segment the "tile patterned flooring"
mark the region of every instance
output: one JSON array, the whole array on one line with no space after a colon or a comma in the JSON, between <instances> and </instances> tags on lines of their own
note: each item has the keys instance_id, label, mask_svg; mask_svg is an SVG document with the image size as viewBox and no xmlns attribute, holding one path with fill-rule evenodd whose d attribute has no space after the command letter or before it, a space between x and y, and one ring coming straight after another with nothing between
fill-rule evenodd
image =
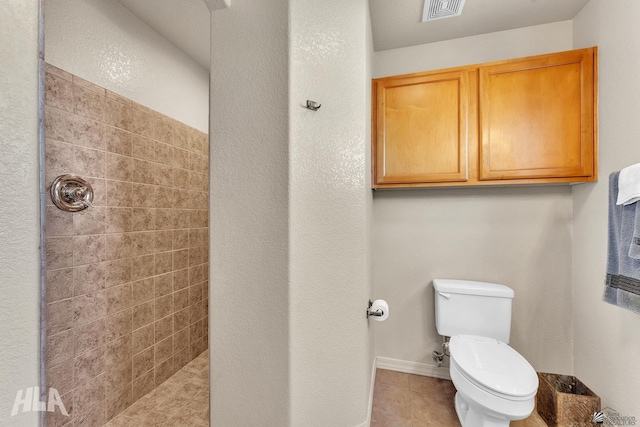
<instances>
[{"instance_id":1,"label":"tile patterned flooring","mask_svg":"<svg viewBox=\"0 0 640 427\"><path fill-rule=\"evenodd\" d=\"M451 381L381 369L377 369L375 381L373 404L370 427L429 427L433 426L444 427L460 427L453 401L456 390ZM511 423L511 427L544 427L548 426L535 411L529 418Z\"/></svg>"},{"instance_id":2,"label":"tile patterned flooring","mask_svg":"<svg viewBox=\"0 0 640 427\"><path fill-rule=\"evenodd\" d=\"M209 427L209 354L208 349L155 389L140 399L104 426L106 427Z\"/></svg>"}]
</instances>

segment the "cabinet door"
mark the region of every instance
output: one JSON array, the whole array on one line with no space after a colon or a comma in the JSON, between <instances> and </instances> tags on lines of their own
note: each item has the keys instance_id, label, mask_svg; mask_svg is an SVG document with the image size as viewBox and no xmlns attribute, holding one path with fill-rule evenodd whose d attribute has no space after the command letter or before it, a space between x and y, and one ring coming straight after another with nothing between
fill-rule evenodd
<instances>
[{"instance_id":1,"label":"cabinet door","mask_svg":"<svg viewBox=\"0 0 640 427\"><path fill-rule=\"evenodd\" d=\"M581 50L541 56L480 67L479 72L479 119L480 123L479 180L545 178L593 177L595 164L594 115L595 85L594 80L594 49Z\"/></svg>"},{"instance_id":2,"label":"cabinet door","mask_svg":"<svg viewBox=\"0 0 640 427\"><path fill-rule=\"evenodd\" d=\"M467 70L441 73L431 73L374 80L373 124L374 143L374 186L380 188L397 184L416 184L434 182L467 181L467 136L469 76Z\"/></svg>"}]
</instances>

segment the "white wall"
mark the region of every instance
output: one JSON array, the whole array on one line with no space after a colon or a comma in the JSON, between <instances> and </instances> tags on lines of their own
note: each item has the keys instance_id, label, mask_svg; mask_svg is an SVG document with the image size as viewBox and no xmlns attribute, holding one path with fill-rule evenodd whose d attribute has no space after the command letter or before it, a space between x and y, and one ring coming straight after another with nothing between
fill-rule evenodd
<instances>
[{"instance_id":1,"label":"white wall","mask_svg":"<svg viewBox=\"0 0 640 427\"><path fill-rule=\"evenodd\" d=\"M640 46L640 2L612 2L604 0L591 0L574 20L574 44L577 48L599 45L599 129L600 159L599 182L575 187L573 193L574 227L573 256L573 320L575 332L575 374L600 395L603 407L612 407L622 415L633 416L640 421L640 370L636 369L640 345L640 315L606 304L602 300L606 267L607 247L607 227L608 177L610 173L640 161L640 134L638 130L638 118L640 114L640 99L638 85Z\"/></svg>"},{"instance_id":2,"label":"white wall","mask_svg":"<svg viewBox=\"0 0 640 427\"><path fill-rule=\"evenodd\" d=\"M570 186L520 187L383 191L375 192L373 205L374 223L374 297L388 299L391 317L385 322L376 325L375 352L377 356L424 364L432 366L431 352L440 348L441 339L435 330L432 278L455 278L503 283L515 290L511 344L527 358L537 370L571 374L573 368L571 278L572 207ZM572 49L571 22L562 22L376 53L374 63L375 77L421 71Z\"/></svg>"},{"instance_id":3,"label":"white wall","mask_svg":"<svg viewBox=\"0 0 640 427\"><path fill-rule=\"evenodd\" d=\"M211 71L211 173L210 198L211 202L210 310L211 426L240 427L265 425L290 426L290 386L288 234L289 211L288 94L288 0L258 1L234 0L231 8L212 12L211 27L212 62Z\"/></svg>"},{"instance_id":4,"label":"white wall","mask_svg":"<svg viewBox=\"0 0 640 427\"><path fill-rule=\"evenodd\" d=\"M355 426L365 421L367 416L370 371L365 310L369 297L367 200L371 197L366 156L369 146L367 138L368 98L365 77L367 73L367 1L317 0L290 1L290 56L289 97L290 113L289 167L290 209L290 331L292 426ZM315 112L300 107L308 99L321 102L322 108Z\"/></svg>"},{"instance_id":5,"label":"white wall","mask_svg":"<svg viewBox=\"0 0 640 427\"><path fill-rule=\"evenodd\" d=\"M211 355L212 425L237 426L257 425L354 427L367 420L370 370L365 311L370 292L369 279L367 204L371 197L367 177L367 127L368 109L366 0L313 2L235 0L229 9L212 13L211 122L212 147L211 204ZM316 113L302 107L308 98L323 104Z\"/></svg>"},{"instance_id":6,"label":"white wall","mask_svg":"<svg viewBox=\"0 0 640 427\"><path fill-rule=\"evenodd\" d=\"M35 426L38 422L38 412L20 413L14 417L10 417L15 397L18 391L39 385L39 294L40 284L39 227L38 116L38 0L16 0L0 3L0 53L3 64L0 68L0 174L0 324L0 423L4 426Z\"/></svg>"},{"instance_id":7,"label":"white wall","mask_svg":"<svg viewBox=\"0 0 640 427\"><path fill-rule=\"evenodd\" d=\"M117 1L91 0L47 0L45 8L45 61L55 66L119 94L204 132L208 132L208 91L209 77L207 71L139 19Z\"/></svg>"}]
</instances>

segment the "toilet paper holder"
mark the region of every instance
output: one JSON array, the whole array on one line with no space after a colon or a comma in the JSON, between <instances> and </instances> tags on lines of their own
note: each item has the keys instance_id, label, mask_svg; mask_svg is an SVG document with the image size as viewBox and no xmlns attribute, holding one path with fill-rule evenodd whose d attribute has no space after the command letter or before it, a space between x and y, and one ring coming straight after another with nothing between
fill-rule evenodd
<instances>
[{"instance_id":1,"label":"toilet paper holder","mask_svg":"<svg viewBox=\"0 0 640 427\"><path fill-rule=\"evenodd\" d=\"M384 315L384 311L382 309L374 310L376 311L371 311L371 308L373 304L373 301L369 300L369 302L368 307L366 312L367 314L367 318L369 318L371 316L381 317Z\"/></svg>"}]
</instances>

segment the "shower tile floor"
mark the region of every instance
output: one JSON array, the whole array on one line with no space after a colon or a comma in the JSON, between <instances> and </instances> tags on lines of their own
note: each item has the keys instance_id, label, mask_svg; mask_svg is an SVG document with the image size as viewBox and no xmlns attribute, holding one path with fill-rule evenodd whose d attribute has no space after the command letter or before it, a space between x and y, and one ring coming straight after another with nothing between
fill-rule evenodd
<instances>
[{"instance_id":1,"label":"shower tile floor","mask_svg":"<svg viewBox=\"0 0 640 427\"><path fill-rule=\"evenodd\" d=\"M374 388L373 406L370 427L428 427L432 426L445 427L456 427L460 426L454 407L454 396L456 391L451 381L381 369L377 369ZM543 419L535 412L527 419L512 422L510 427L548 427Z\"/></svg>"},{"instance_id":2,"label":"shower tile floor","mask_svg":"<svg viewBox=\"0 0 640 427\"><path fill-rule=\"evenodd\" d=\"M104 426L106 427L209 427L209 354L208 349L155 389L140 399Z\"/></svg>"}]
</instances>

